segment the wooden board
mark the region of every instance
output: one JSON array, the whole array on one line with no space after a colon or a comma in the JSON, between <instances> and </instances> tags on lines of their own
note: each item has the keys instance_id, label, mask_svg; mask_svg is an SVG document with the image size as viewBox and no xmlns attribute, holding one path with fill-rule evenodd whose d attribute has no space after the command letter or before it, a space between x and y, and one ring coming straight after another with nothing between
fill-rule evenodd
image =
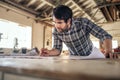
<instances>
[{"instance_id":1,"label":"wooden board","mask_svg":"<svg viewBox=\"0 0 120 80\"><path fill-rule=\"evenodd\" d=\"M18 74L26 76L40 77L54 80L58 79L63 80L78 80L82 79L87 80L110 80L108 79L115 80L120 80L120 59L112 60L114 59L97 59L91 60L93 59L88 60L74 59L65 58L61 57L43 57L37 56L31 57L32 56L25 58L27 57L22 58L18 57L19 58L12 57L8 57L0 58L0 71L4 72L8 72L14 74Z\"/></svg>"}]
</instances>

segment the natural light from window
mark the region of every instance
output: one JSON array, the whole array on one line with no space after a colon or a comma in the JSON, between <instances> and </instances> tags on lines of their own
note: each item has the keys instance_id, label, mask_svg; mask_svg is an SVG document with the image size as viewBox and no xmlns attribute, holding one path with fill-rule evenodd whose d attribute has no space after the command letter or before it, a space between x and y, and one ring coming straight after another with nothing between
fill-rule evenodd
<instances>
[{"instance_id":1,"label":"natural light from window","mask_svg":"<svg viewBox=\"0 0 120 80\"><path fill-rule=\"evenodd\" d=\"M3 34L1 35L0 44L0 48L13 48L15 43L15 39L19 40L18 41L18 48L26 47L27 48L31 49L31 27L29 26L23 26L25 27L18 25L20 24L9 21L1 19L0 20L0 34Z\"/></svg>"}]
</instances>

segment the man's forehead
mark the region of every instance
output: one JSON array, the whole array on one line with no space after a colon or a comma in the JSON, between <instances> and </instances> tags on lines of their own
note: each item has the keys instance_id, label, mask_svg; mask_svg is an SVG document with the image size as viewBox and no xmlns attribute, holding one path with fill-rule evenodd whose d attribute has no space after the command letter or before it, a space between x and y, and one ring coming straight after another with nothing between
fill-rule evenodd
<instances>
[{"instance_id":1,"label":"man's forehead","mask_svg":"<svg viewBox=\"0 0 120 80\"><path fill-rule=\"evenodd\" d=\"M53 22L64 22L64 20L56 19L58 18L53 18Z\"/></svg>"}]
</instances>

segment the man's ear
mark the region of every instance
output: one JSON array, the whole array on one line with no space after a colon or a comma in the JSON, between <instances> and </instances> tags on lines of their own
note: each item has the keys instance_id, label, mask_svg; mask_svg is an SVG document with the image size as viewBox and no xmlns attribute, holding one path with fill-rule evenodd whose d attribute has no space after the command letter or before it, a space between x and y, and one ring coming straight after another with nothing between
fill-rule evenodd
<instances>
[{"instance_id":1,"label":"man's ear","mask_svg":"<svg viewBox=\"0 0 120 80\"><path fill-rule=\"evenodd\" d=\"M68 25L71 24L71 19L68 19L67 22Z\"/></svg>"}]
</instances>

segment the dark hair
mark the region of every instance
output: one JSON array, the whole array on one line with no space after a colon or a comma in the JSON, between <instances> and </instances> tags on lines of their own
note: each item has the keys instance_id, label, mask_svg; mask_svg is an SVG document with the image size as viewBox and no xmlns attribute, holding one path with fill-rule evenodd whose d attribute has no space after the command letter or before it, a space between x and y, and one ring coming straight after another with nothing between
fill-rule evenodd
<instances>
[{"instance_id":1,"label":"dark hair","mask_svg":"<svg viewBox=\"0 0 120 80\"><path fill-rule=\"evenodd\" d=\"M67 6L63 5L61 5L57 6L57 7L53 9L53 16L58 19L63 20L66 22L67 22L69 18L71 19L73 14L71 9Z\"/></svg>"}]
</instances>

